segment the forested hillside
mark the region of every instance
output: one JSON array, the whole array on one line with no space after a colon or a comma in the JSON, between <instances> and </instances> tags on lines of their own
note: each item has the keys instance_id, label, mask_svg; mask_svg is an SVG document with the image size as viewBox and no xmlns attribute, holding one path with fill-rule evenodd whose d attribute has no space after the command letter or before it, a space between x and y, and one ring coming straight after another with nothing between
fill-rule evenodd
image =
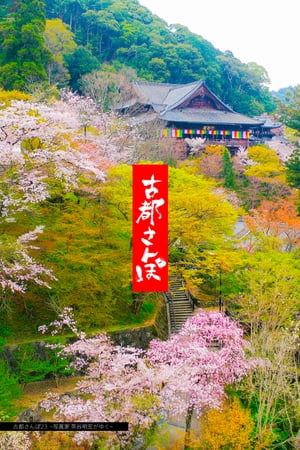
<instances>
[{"instance_id":1,"label":"forested hillside","mask_svg":"<svg viewBox=\"0 0 300 450\"><path fill-rule=\"evenodd\" d=\"M6 1L1 10L0 37L0 62L1 68L0 85L6 89L16 88L29 91L36 82L59 86L69 86L76 90L82 90L81 77L97 70L118 72L130 68L136 71L129 74L148 81L179 83L186 83L200 79L205 79L209 87L226 103L239 112L252 115L274 111L275 103L267 87L269 77L264 68L253 62L246 64L240 61L229 51L222 53L203 37L190 32L187 28L179 24L170 26L134 0L108 0L104 1L84 0L73 1L25 0L18 2Z\"/></svg>"}]
</instances>

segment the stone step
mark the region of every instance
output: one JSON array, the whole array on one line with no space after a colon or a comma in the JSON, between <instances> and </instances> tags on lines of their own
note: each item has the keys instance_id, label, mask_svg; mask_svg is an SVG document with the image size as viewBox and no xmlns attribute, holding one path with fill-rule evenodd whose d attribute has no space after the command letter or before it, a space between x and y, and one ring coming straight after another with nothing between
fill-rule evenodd
<instances>
[{"instance_id":1,"label":"stone step","mask_svg":"<svg viewBox=\"0 0 300 450\"><path fill-rule=\"evenodd\" d=\"M176 311L185 311L189 312L193 311L192 307L189 306L191 305L178 305L174 304L173 306L173 310Z\"/></svg>"},{"instance_id":2,"label":"stone step","mask_svg":"<svg viewBox=\"0 0 300 450\"><path fill-rule=\"evenodd\" d=\"M185 313L189 313L193 310L191 308L184 306L177 306L179 307L174 307L173 310L177 312L182 311L187 312Z\"/></svg>"},{"instance_id":3,"label":"stone step","mask_svg":"<svg viewBox=\"0 0 300 450\"><path fill-rule=\"evenodd\" d=\"M190 304L189 300L185 298L172 298L172 303L177 303L175 304L179 303L186 304Z\"/></svg>"},{"instance_id":4,"label":"stone step","mask_svg":"<svg viewBox=\"0 0 300 450\"><path fill-rule=\"evenodd\" d=\"M188 299L187 295L181 293L178 293L174 294L168 294L172 297L170 298L183 298Z\"/></svg>"},{"instance_id":5,"label":"stone step","mask_svg":"<svg viewBox=\"0 0 300 450\"><path fill-rule=\"evenodd\" d=\"M190 310L188 311L192 310L192 308L190 304L188 303L179 303L173 302L173 305L172 303L171 308L176 309L181 309Z\"/></svg>"},{"instance_id":6,"label":"stone step","mask_svg":"<svg viewBox=\"0 0 300 450\"><path fill-rule=\"evenodd\" d=\"M175 318L180 317L190 317L191 315L191 313L186 311L176 311L178 312L174 313L174 316Z\"/></svg>"},{"instance_id":7,"label":"stone step","mask_svg":"<svg viewBox=\"0 0 300 450\"><path fill-rule=\"evenodd\" d=\"M172 320L176 322L179 321L183 321L188 320L186 319L190 317L190 315L181 315L179 316L178 316L173 319Z\"/></svg>"},{"instance_id":8,"label":"stone step","mask_svg":"<svg viewBox=\"0 0 300 450\"><path fill-rule=\"evenodd\" d=\"M182 310L187 311L189 312L194 310L189 306L191 305L175 305L177 304L173 305L173 309L177 311Z\"/></svg>"},{"instance_id":9,"label":"stone step","mask_svg":"<svg viewBox=\"0 0 300 450\"><path fill-rule=\"evenodd\" d=\"M184 298L180 298L174 299L174 297L170 303L171 304L180 304L191 305L191 304L188 299Z\"/></svg>"},{"instance_id":10,"label":"stone step","mask_svg":"<svg viewBox=\"0 0 300 450\"><path fill-rule=\"evenodd\" d=\"M172 305L185 305L189 306L191 305L190 302L185 299L173 299L173 301L169 303Z\"/></svg>"},{"instance_id":11,"label":"stone step","mask_svg":"<svg viewBox=\"0 0 300 450\"><path fill-rule=\"evenodd\" d=\"M171 334L177 333L182 327L188 318L193 315L193 309L189 299L185 288L181 280L179 282L177 277L170 277L168 296L169 300L171 327Z\"/></svg>"}]
</instances>

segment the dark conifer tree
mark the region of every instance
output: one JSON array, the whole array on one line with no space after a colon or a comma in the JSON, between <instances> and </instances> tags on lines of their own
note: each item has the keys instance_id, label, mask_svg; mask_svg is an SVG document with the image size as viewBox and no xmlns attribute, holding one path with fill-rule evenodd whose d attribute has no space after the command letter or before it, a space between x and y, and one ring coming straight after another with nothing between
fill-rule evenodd
<instances>
[{"instance_id":1,"label":"dark conifer tree","mask_svg":"<svg viewBox=\"0 0 300 450\"><path fill-rule=\"evenodd\" d=\"M43 32L45 28L46 19L45 12L45 5L43 0L16 0L10 12L4 19L0 25L0 46L3 48L0 56L1 65L0 82L1 87L8 90L13 89L28 90L31 85L37 83L46 83L47 77L45 66L50 57L50 54L44 45Z\"/></svg>"},{"instance_id":2,"label":"dark conifer tree","mask_svg":"<svg viewBox=\"0 0 300 450\"><path fill-rule=\"evenodd\" d=\"M236 187L233 165L231 159L231 157L229 151L225 148L223 155L223 169L224 185L226 188L233 189Z\"/></svg>"},{"instance_id":3,"label":"dark conifer tree","mask_svg":"<svg viewBox=\"0 0 300 450\"><path fill-rule=\"evenodd\" d=\"M287 167L287 180L290 185L299 189L300 187L300 148L296 148L292 154L286 165Z\"/></svg>"}]
</instances>

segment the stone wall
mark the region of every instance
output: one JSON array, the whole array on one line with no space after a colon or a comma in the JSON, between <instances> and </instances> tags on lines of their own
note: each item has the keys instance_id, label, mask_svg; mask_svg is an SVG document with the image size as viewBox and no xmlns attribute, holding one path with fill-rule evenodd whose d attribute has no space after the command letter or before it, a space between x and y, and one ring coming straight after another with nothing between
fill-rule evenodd
<instances>
[{"instance_id":1,"label":"stone wall","mask_svg":"<svg viewBox=\"0 0 300 450\"><path fill-rule=\"evenodd\" d=\"M144 349L148 347L150 341L155 338L166 339L168 338L168 328L166 308L163 298L159 307L157 310L153 323L146 326L143 326L116 331L108 333L115 344L125 346L132 346ZM13 345L5 346L0 356L8 362L10 367L13 372L16 367L15 353L19 351L24 345L33 347L37 360L46 361L48 353L45 340L39 342L35 342L28 344ZM59 338L57 340L59 343Z\"/></svg>"},{"instance_id":2,"label":"stone wall","mask_svg":"<svg viewBox=\"0 0 300 450\"><path fill-rule=\"evenodd\" d=\"M132 328L108 333L111 337L115 344L125 346L132 346L144 349L148 347L151 340L157 338L164 340L168 338L168 328L166 308L164 301L162 299L161 303L162 303L158 309L155 319L151 325Z\"/></svg>"}]
</instances>

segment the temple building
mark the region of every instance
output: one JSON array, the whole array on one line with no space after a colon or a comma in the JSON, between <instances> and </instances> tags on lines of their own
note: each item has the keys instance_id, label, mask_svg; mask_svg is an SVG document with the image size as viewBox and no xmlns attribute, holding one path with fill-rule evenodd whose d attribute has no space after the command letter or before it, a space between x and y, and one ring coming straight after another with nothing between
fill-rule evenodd
<instances>
[{"instance_id":1,"label":"temple building","mask_svg":"<svg viewBox=\"0 0 300 450\"><path fill-rule=\"evenodd\" d=\"M259 135L264 121L250 118L234 111L213 93L207 86L204 81L202 80L183 85L179 84L158 83L137 81L133 82L134 96L128 101L118 106L119 111L134 117L137 123L159 120L161 125L161 136L180 139L201 137L209 143L223 144L232 149L242 146L248 147L251 137Z\"/></svg>"},{"instance_id":2,"label":"temple building","mask_svg":"<svg viewBox=\"0 0 300 450\"><path fill-rule=\"evenodd\" d=\"M282 123L274 122L273 118L265 114L260 116L255 116L254 119L259 121L262 122L261 128L255 130L254 136L257 136L257 138L263 141L267 141L275 137L283 134L283 127Z\"/></svg>"}]
</instances>

